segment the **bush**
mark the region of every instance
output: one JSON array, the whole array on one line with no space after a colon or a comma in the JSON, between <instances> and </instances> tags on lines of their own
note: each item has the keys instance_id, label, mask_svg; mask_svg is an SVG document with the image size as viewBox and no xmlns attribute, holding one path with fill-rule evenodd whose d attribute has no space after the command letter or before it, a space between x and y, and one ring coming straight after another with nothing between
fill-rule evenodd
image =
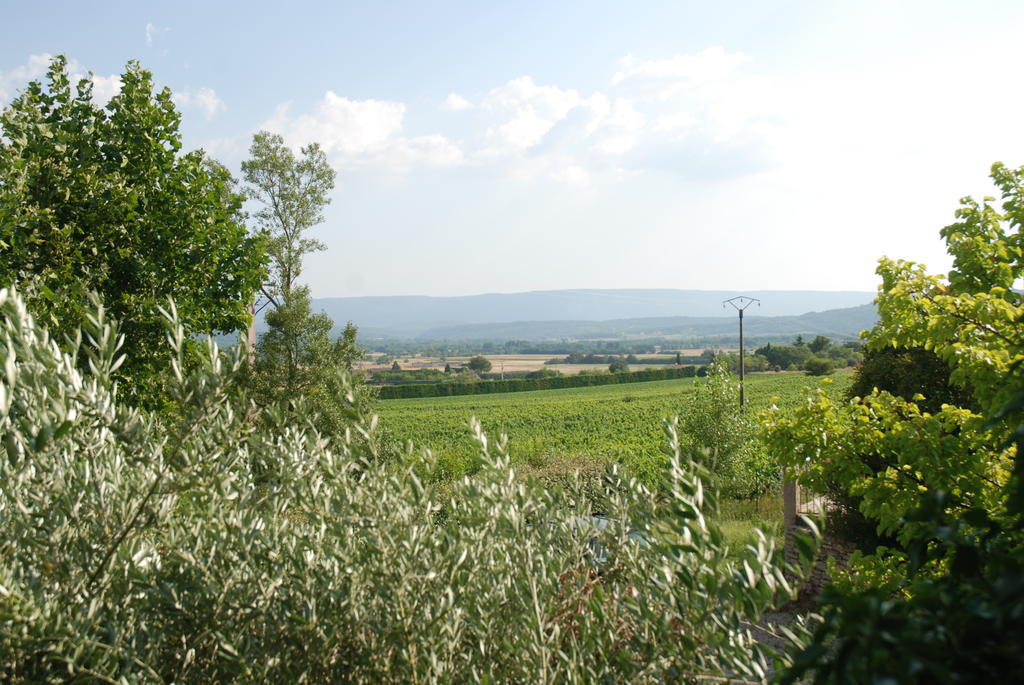
<instances>
[{"instance_id":1,"label":"bush","mask_svg":"<svg viewBox=\"0 0 1024 685\"><path fill-rule=\"evenodd\" d=\"M681 681L732 676L763 679L769 656L744 627L790 589L763 540L736 560L709 517L716 505L701 487L700 468L686 460L673 425L666 426L670 458L663 503L634 482L616 482L606 503L612 524L593 531L572 518L572 485L547 489L514 478L503 442L490 443L475 424L483 467L475 477L458 480L442 491L420 478L412 465L379 463L374 424L349 391L351 430L328 444L312 426L270 406L266 419L237 389L242 357L222 358L210 342L203 363L186 373L181 360L184 333L170 311L171 383L177 412L156 417L120 403L111 374L120 363L117 333L100 311L92 315L85 338L96 343L73 351L90 362L86 374L32 321L19 298L4 290L0 297L0 425L5 447L0 471L0 682L86 682L566 682ZM597 538L607 557L597 571L589 551Z\"/></svg>"},{"instance_id":2,"label":"bush","mask_svg":"<svg viewBox=\"0 0 1024 685\"><path fill-rule=\"evenodd\" d=\"M804 362L804 369L808 375L817 376L822 376L830 374L834 371L834 364L832 360L828 358L811 357Z\"/></svg>"},{"instance_id":3,"label":"bush","mask_svg":"<svg viewBox=\"0 0 1024 685\"><path fill-rule=\"evenodd\" d=\"M896 543L861 556L845 579L826 588L820 598L824 616L811 643L782 678L783 683L912 682L963 683L1008 681L1024 670L1024 530L1024 304L1016 287L1024 273L1021 259L1024 219L1024 171L995 164L991 172L1002 198L962 199L955 222L940 231L954 264L943 276L929 275L919 263L884 258L879 261L878 325L866 336L869 350L894 349L895 369L911 372L895 380L911 398L873 390L840 404L821 391L787 416L769 416L776 448L802 481L814 488L834 481L860 500L859 511ZM969 391L973 407L943 404L932 412L922 405L936 400L950 382ZM921 349L931 351L942 364L908 365L899 356ZM926 382L933 396L923 395Z\"/></svg>"},{"instance_id":4,"label":"bush","mask_svg":"<svg viewBox=\"0 0 1024 685\"><path fill-rule=\"evenodd\" d=\"M614 373L618 373L629 372L630 368L629 363L624 359L616 359L611 362L608 368L609 372Z\"/></svg>"},{"instance_id":5,"label":"bush","mask_svg":"<svg viewBox=\"0 0 1024 685\"><path fill-rule=\"evenodd\" d=\"M908 401L916 401L923 410L934 413L944 404L976 409L977 403L966 388L950 383L951 366L932 351L921 348L884 348L868 350L861 365L856 372L848 394L848 398L868 396L876 388L881 391L887 391Z\"/></svg>"}]
</instances>

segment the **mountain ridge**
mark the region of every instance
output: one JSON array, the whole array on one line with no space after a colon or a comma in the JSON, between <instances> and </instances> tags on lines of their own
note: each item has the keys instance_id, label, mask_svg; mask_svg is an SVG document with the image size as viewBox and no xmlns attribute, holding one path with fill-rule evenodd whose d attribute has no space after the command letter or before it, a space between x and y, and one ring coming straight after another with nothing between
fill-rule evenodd
<instances>
[{"instance_id":1,"label":"mountain ridge","mask_svg":"<svg viewBox=\"0 0 1024 685\"><path fill-rule=\"evenodd\" d=\"M429 329L414 338L418 340L506 341L511 340L525 340L534 341L564 339L580 340L599 339L657 338L731 342L738 338L737 319L733 317L670 317L615 319L606 321L562 321L532 322L528 321L464 325ZM745 336L749 342L770 341L802 335L811 336L820 334L840 340L857 338L860 331L871 328L878 318L873 305L867 304L862 306L807 313L799 316L746 316L744 322Z\"/></svg>"},{"instance_id":2,"label":"mountain ridge","mask_svg":"<svg viewBox=\"0 0 1024 685\"><path fill-rule=\"evenodd\" d=\"M494 324L540 324L558 322L603 322L665 318L736 319L736 312L722 301L738 295L756 298L762 302L745 311L747 319L802 316L809 313L852 308L870 303L876 293L864 291L749 291L646 289L573 289L501 294L497 293L450 297L416 296L374 296L343 298L317 298L313 300L313 311L322 311L331 317L339 329L348 321L354 322L365 336L379 338L423 338L428 332L433 336L449 329Z\"/></svg>"}]
</instances>

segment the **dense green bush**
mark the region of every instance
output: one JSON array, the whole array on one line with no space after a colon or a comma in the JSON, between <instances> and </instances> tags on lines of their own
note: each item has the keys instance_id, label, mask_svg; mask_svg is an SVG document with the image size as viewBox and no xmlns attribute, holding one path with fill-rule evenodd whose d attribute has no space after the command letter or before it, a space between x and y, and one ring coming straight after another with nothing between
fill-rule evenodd
<instances>
[{"instance_id":1,"label":"dense green bush","mask_svg":"<svg viewBox=\"0 0 1024 685\"><path fill-rule=\"evenodd\" d=\"M748 625L790 589L764 541L736 558L708 516L716 508L701 486L699 467L687 461L672 425L666 427L670 465L664 502L634 482L618 482L606 504L613 524L598 531L573 518L574 484L548 490L513 477L503 443L491 444L476 425L483 469L474 477L448 484L445 493L418 477L415 467L377 461L374 426L350 391L350 430L329 443L293 413L268 408L268 420L235 388L242 358L223 359L211 342L204 363L185 371L180 357L184 334L170 311L172 412L154 416L122 404L111 375L120 362L117 333L100 312L91 315L83 346L68 355L34 323L18 297L0 290L0 429L5 450L0 459L0 681L17 683L100 682L680 682L737 675L761 680L768 664L766 649L752 642ZM588 543L596 536L608 558L596 571ZM87 361L90 372L80 372L75 354Z\"/></svg>"},{"instance_id":2,"label":"dense green bush","mask_svg":"<svg viewBox=\"0 0 1024 685\"><path fill-rule=\"evenodd\" d=\"M923 348L902 348L884 347L867 351L861 364L858 368L848 394L848 398L863 397L871 394L874 389L885 391L909 401L915 401L923 410L934 413L940 410L943 404L972 408L977 408L977 403L966 388L950 382L950 365L934 352Z\"/></svg>"},{"instance_id":3,"label":"dense green bush","mask_svg":"<svg viewBox=\"0 0 1024 685\"><path fill-rule=\"evenodd\" d=\"M792 367L801 368L806 360L813 355L811 351L805 344L788 346L784 345L773 345L769 343L755 351L755 354L766 359L771 367L777 370L785 370Z\"/></svg>"},{"instance_id":4,"label":"dense green bush","mask_svg":"<svg viewBox=\"0 0 1024 685\"><path fill-rule=\"evenodd\" d=\"M620 373L629 372L630 368L629 363L624 359L615 359L608 365L608 371L612 373Z\"/></svg>"},{"instance_id":5,"label":"dense green bush","mask_svg":"<svg viewBox=\"0 0 1024 685\"><path fill-rule=\"evenodd\" d=\"M805 361L803 367L808 375L817 376L822 376L830 374L834 371L834 364L832 360L828 358L812 357Z\"/></svg>"}]
</instances>

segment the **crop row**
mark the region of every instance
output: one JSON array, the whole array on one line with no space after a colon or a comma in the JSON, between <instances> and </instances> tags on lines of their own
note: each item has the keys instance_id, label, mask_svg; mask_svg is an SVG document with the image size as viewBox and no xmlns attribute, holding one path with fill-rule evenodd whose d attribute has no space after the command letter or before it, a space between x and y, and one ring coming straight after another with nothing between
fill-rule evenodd
<instances>
[{"instance_id":1,"label":"crop row","mask_svg":"<svg viewBox=\"0 0 1024 685\"><path fill-rule=\"evenodd\" d=\"M509 435L511 456L517 461L538 465L551 461L600 462L613 461L632 465L642 470L661 458L663 441L662 420L685 411L686 401L698 379L693 378L644 383L503 394L379 401L377 407L384 439L396 446L411 441L418 447L429 446L443 467L454 475L473 467L477 448L471 437L468 422L473 415L480 420L486 433L495 439L501 434ZM749 411L758 412L773 403L782 406L796 404L823 381L800 373L755 374L747 378L746 391ZM825 383L849 384L849 371L838 373Z\"/></svg>"},{"instance_id":2,"label":"crop row","mask_svg":"<svg viewBox=\"0 0 1024 685\"><path fill-rule=\"evenodd\" d=\"M472 383L458 383L454 382L421 384L387 385L379 388L379 398L384 399L397 399L507 393L622 384L687 378L691 378L699 374L704 367L687 366L658 369L649 369L633 372L562 376L484 381Z\"/></svg>"}]
</instances>

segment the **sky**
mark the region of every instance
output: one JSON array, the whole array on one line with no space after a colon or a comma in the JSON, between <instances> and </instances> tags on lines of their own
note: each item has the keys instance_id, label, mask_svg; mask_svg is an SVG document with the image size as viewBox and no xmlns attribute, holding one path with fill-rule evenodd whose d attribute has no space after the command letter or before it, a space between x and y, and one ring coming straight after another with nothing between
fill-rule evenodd
<instances>
[{"instance_id":1,"label":"sky","mask_svg":"<svg viewBox=\"0 0 1024 685\"><path fill-rule=\"evenodd\" d=\"M671 288L721 290L876 290L878 257L920 261L939 274L950 267L938 230L952 222L960 197L994 194L987 172L994 161L1024 166L1024 94L1018 73L1024 28L1024 2L869 1L631 2L186 2L6 3L0 48L0 105L6 105L30 80L42 77L51 56L64 53L77 74L91 74L97 99L115 94L126 62L137 60L176 95L186 149L203 148L238 174L255 131L279 132L292 147L319 141L338 177L325 222L309 231L328 248L307 258L302 278L317 297L385 295L447 295L585 288Z\"/></svg>"}]
</instances>

